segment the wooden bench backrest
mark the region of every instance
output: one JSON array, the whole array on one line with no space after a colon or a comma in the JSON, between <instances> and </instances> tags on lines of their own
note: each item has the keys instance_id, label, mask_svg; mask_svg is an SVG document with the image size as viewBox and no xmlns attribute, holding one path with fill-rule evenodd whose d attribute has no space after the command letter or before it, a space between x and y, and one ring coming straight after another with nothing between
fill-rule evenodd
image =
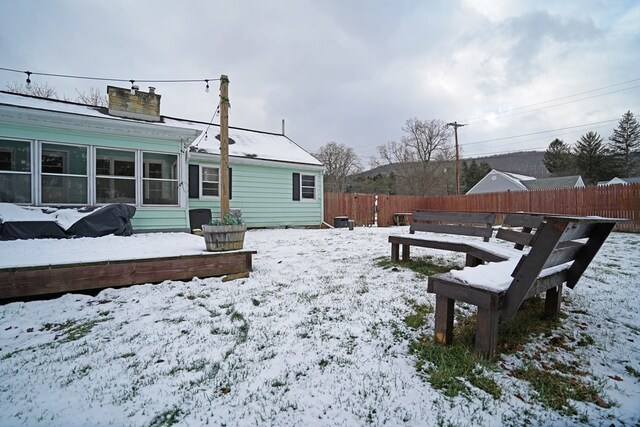
<instances>
[{"instance_id":1,"label":"wooden bench backrest","mask_svg":"<svg viewBox=\"0 0 640 427\"><path fill-rule=\"evenodd\" d=\"M484 241L488 241L492 235L496 214L492 213L458 212L441 212L417 210L413 212L410 228L410 233L413 234L417 231L431 232L452 234L478 237L482 237Z\"/></svg>"},{"instance_id":2,"label":"wooden bench backrest","mask_svg":"<svg viewBox=\"0 0 640 427\"><path fill-rule=\"evenodd\" d=\"M506 215L502 225L497 231L496 238L514 243L516 249L522 250L526 246L530 246L535 232L540 225L544 217L538 214L512 213L506 214Z\"/></svg>"},{"instance_id":3,"label":"wooden bench backrest","mask_svg":"<svg viewBox=\"0 0 640 427\"><path fill-rule=\"evenodd\" d=\"M560 265L572 261L574 262L566 272L567 287L573 288L580 278L614 227L617 220L562 217L558 216L550 216L545 218L533 237L531 251L522 257L512 273L513 280L505 296L505 302L502 314L506 319L513 316L529 293L543 269ZM578 241L585 238L587 241Z\"/></svg>"}]
</instances>

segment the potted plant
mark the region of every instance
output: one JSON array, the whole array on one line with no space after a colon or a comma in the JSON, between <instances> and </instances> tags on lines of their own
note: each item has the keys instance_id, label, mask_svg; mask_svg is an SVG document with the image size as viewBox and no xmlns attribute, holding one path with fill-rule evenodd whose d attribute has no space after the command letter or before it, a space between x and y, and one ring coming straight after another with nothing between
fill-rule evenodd
<instances>
[{"instance_id":1,"label":"potted plant","mask_svg":"<svg viewBox=\"0 0 640 427\"><path fill-rule=\"evenodd\" d=\"M242 218L240 210L232 210L222 218L217 218L213 219L207 224L202 225L202 230L206 245L207 251L218 251L239 250L243 248L243 244L246 228L246 224Z\"/></svg>"}]
</instances>

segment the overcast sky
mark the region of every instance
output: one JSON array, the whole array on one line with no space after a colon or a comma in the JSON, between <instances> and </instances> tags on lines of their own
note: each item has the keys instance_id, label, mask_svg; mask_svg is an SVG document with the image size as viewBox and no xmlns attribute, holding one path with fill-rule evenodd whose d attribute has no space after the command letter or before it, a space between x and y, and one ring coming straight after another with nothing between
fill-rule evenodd
<instances>
[{"instance_id":1,"label":"overcast sky","mask_svg":"<svg viewBox=\"0 0 640 427\"><path fill-rule=\"evenodd\" d=\"M556 136L571 144L590 129L608 138L623 113L629 110L640 116L640 2L611 0L549 1L545 0L349 1L294 0L178 1L85 0L67 1L1 0L0 5L0 67L37 72L123 79L203 79L230 76L230 125L280 133L282 118L286 119L286 134L311 153L330 140L353 147L366 166L379 145L401 138L404 122L412 117L469 123L459 130L462 157L543 148ZM217 106L219 82L211 82L211 91L206 94L204 84L139 83L141 90L152 84L161 96L161 114L208 122ZM36 76L31 81L45 82L73 100L76 91L98 86L105 94L107 83ZM25 75L0 71L0 86L25 81Z\"/></svg>"}]
</instances>

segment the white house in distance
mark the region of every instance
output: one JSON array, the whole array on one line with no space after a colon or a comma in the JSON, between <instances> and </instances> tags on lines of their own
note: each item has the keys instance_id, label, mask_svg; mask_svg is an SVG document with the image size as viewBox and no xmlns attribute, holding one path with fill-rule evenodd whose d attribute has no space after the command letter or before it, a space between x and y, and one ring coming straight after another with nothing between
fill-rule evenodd
<instances>
[{"instance_id":1,"label":"white house in distance","mask_svg":"<svg viewBox=\"0 0 640 427\"><path fill-rule=\"evenodd\" d=\"M599 186L626 184L635 184L640 183L640 177L636 177L622 178L614 177L614 178L608 181L600 181L596 184Z\"/></svg>"},{"instance_id":2,"label":"white house in distance","mask_svg":"<svg viewBox=\"0 0 640 427\"><path fill-rule=\"evenodd\" d=\"M580 176L572 176L545 178L538 179L533 177L500 171L493 169L473 187L465 194L475 194L499 192L512 191L523 191L549 189L584 187L584 182Z\"/></svg>"}]
</instances>

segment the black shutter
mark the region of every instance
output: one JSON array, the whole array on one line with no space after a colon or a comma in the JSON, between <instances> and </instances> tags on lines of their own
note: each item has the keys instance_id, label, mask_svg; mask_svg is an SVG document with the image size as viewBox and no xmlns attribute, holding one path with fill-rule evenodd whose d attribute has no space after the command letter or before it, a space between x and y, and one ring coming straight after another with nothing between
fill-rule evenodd
<instances>
[{"instance_id":1,"label":"black shutter","mask_svg":"<svg viewBox=\"0 0 640 427\"><path fill-rule=\"evenodd\" d=\"M232 168L229 168L228 171L229 192L229 200L233 199L232 198Z\"/></svg>"},{"instance_id":2,"label":"black shutter","mask_svg":"<svg viewBox=\"0 0 640 427\"><path fill-rule=\"evenodd\" d=\"M300 184L300 174L298 173L293 173L293 200L296 201L300 201L301 199L300 195L301 191Z\"/></svg>"},{"instance_id":3,"label":"black shutter","mask_svg":"<svg viewBox=\"0 0 640 427\"><path fill-rule=\"evenodd\" d=\"M189 165L189 184L188 182L189 188L189 198L199 198L199 182L200 178L199 169L199 165Z\"/></svg>"}]
</instances>

